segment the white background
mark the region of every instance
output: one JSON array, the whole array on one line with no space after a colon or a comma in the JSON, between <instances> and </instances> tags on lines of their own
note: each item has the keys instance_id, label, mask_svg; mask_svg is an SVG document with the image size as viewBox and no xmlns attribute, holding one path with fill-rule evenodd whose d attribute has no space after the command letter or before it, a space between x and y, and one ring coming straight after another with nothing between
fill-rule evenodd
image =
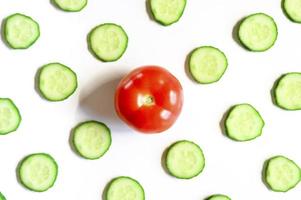
<instances>
[{"instance_id":1,"label":"white background","mask_svg":"<svg viewBox=\"0 0 301 200\"><path fill-rule=\"evenodd\" d=\"M86 8L80 13L68 13L58 10L47 0L0 0L0 20L17 11L31 16L39 22L41 30L41 37L29 50L11 50L0 41L0 97L11 97L20 109L23 119L18 131L0 138L0 191L10 200L51 200L55 199L74 200L96 200L101 199L103 188L114 177L124 175L136 178L144 187L147 200L200 200L214 193L224 193L237 200L265 199L270 200L294 200L301 199L301 185L284 194L269 191L261 181L261 173L263 162L271 156L282 154L294 160L301 165L301 111L290 112L279 109L271 101L270 91L275 80L283 73L294 71L301 71L301 25L290 22L283 14L279 0L264 1L260 0L245 1L239 0L189 0L184 14L179 22L169 27L164 27L152 21L147 13L145 0L90 0ZM185 101L183 111L177 122L170 130L158 135L144 135L132 131L117 118L113 108L113 100L114 88L122 76L136 67L149 64L162 65L173 73L183 85ZM254 53L246 51L237 44L232 36L233 27L242 17L256 12L264 12L274 17L279 29L279 37L274 47L265 53ZM191 180L178 180L168 175L161 166L161 153L172 143L180 139L192 140L200 145L206 155L206 166L202 174ZM95 161L83 160L72 151L68 142L70 131L78 122L91 119L103 121L111 128L113 141L110 149L104 157ZM35 75L39 67L50 62L60 62L71 67L78 74L79 87L75 94L64 102L52 103L41 98L34 88ZM250 103L260 111L266 123L262 137L250 142L242 143L234 142L222 135L219 123L224 113L232 105L244 102ZM28 191L17 182L15 170L18 163L25 155L38 152L50 153L59 163L59 175L54 187L47 192L39 193ZM185 59L191 50L202 45L213 45L224 51L229 61L229 66L223 78L217 83L210 85L199 85L190 79L185 70ZM129 46L123 57L118 62L104 63L97 60L87 50L86 36L93 27L104 22L113 22L123 26L129 37Z\"/></svg>"}]
</instances>

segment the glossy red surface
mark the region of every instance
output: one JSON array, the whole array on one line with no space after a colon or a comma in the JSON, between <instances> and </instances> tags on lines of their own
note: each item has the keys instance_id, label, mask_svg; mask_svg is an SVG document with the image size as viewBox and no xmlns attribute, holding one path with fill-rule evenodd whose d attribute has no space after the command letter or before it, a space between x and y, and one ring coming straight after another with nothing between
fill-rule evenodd
<instances>
[{"instance_id":1,"label":"glossy red surface","mask_svg":"<svg viewBox=\"0 0 301 200\"><path fill-rule=\"evenodd\" d=\"M159 133L164 131L171 127L178 117L181 111L183 103L183 91L180 83L172 74L162 67L154 66L145 66L136 69L129 74L123 79L122 79L117 88L115 96L115 105L116 111L122 120L126 122L130 126L139 131L145 133Z\"/></svg>"}]
</instances>

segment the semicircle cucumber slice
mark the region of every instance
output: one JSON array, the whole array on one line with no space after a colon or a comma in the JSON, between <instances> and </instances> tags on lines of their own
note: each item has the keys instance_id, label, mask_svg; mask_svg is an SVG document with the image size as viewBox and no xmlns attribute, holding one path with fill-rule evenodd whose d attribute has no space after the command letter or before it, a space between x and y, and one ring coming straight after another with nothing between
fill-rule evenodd
<instances>
[{"instance_id":1,"label":"semicircle cucumber slice","mask_svg":"<svg viewBox=\"0 0 301 200\"><path fill-rule=\"evenodd\" d=\"M215 194L217 195L213 195L207 198L206 200L231 200L231 198L225 195L219 194Z\"/></svg>"},{"instance_id":2,"label":"semicircle cucumber slice","mask_svg":"<svg viewBox=\"0 0 301 200\"><path fill-rule=\"evenodd\" d=\"M276 105L277 105L282 108L288 110L301 110L301 73L295 72L291 72L293 73L288 73L280 77L277 81L276 86L273 91Z\"/></svg>"},{"instance_id":3,"label":"semicircle cucumber slice","mask_svg":"<svg viewBox=\"0 0 301 200\"><path fill-rule=\"evenodd\" d=\"M239 104L234 106L230 109L230 110L226 118L225 123L225 127L227 136L232 139L238 141L247 141L252 140L260 136L261 136L264 125L265 124L263 119L260 114L254 107L249 104Z\"/></svg>"},{"instance_id":4,"label":"semicircle cucumber slice","mask_svg":"<svg viewBox=\"0 0 301 200\"><path fill-rule=\"evenodd\" d=\"M17 13L7 17L5 20L4 27L4 37L10 47L14 49L26 49L33 45L39 37L40 35L40 30L39 25L35 20L30 17L23 14Z\"/></svg>"},{"instance_id":5,"label":"semicircle cucumber slice","mask_svg":"<svg viewBox=\"0 0 301 200\"><path fill-rule=\"evenodd\" d=\"M227 59L224 53L218 49L214 47L207 46L203 46L196 49L192 52L189 61L189 67L191 74L196 81L203 84L207 84L217 82L222 76L226 70L228 65Z\"/></svg>"},{"instance_id":6,"label":"semicircle cucumber slice","mask_svg":"<svg viewBox=\"0 0 301 200\"><path fill-rule=\"evenodd\" d=\"M41 93L44 98L50 101L62 101L66 99L74 93L77 87L77 76L75 72L71 69L68 67L62 64L58 63L52 63L45 65L39 70L38 77L38 86Z\"/></svg>"},{"instance_id":7,"label":"semicircle cucumber slice","mask_svg":"<svg viewBox=\"0 0 301 200\"><path fill-rule=\"evenodd\" d=\"M128 42L128 37L126 33L122 27L118 25L111 23L106 23L98 26L93 29L90 33L88 37L88 43L89 47L95 56L102 61L106 62L110 62L118 60L123 55L127 48Z\"/></svg>"},{"instance_id":8,"label":"semicircle cucumber slice","mask_svg":"<svg viewBox=\"0 0 301 200\"><path fill-rule=\"evenodd\" d=\"M203 170L205 166L205 158L201 148L196 144L190 141L183 140L177 142L170 146L168 150L167 151L165 164L167 169L170 174L171 175L177 178L184 179L190 179L199 175Z\"/></svg>"},{"instance_id":9,"label":"semicircle cucumber slice","mask_svg":"<svg viewBox=\"0 0 301 200\"><path fill-rule=\"evenodd\" d=\"M24 186L30 190L37 192L43 192L51 188L54 184L56 180L58 173L58 166L56 162L49 154L42 153L38 153L36 154L32 154L23 159L20 164L18 172L18 176L21 182Z\"/></svg>"},{"instance_id":10,"label":"semicircle cucumber slice","mask_svg":"<svg viewBox=\"0 0 301 200\"><path fill-rule=\"evenodd\" d=\"M150 1L150 5L151 11L155 20L161 24L167 26L172 24L176 22L180 19L184 12L186 5L186 0L148 0Z\"/></svg>"},{"instance_id":11,"label":"semicircle cucumber slice","mask_svg":"<svg viewBox=\"0 0 301 200\"><path fill-rule=\"evenodd\" d=\"M293 188L300 182L301 178L301 170L297 164L293 161L283 156L277 156L270 158L267 162L264 173L265 174L264 179L270 189L276 192L286 192Z\"/></svg>"},{"instance_id":12,"label":"semicircle cucumber slice","mask_svg":"<svg viewBox=\"0 0 301 200\"><path fill-rule=\"evenodd\" d=\"M53 0L54 4L59 8L65 11L70 12L76 12L80 11L87 5L88 1L89 0Z\"/></svg>"},{"instance_id":13,"label":"semicircle cucumber slice","mask_svg":"<svg viewBox=\"0 0 301 200\"><path fill-rule=\"evenodd\" d=\"M0 192L0 200L6 200L5 196Z\"/></svg>"},{"instance_id":14,"label":"semicircle cucumber slice","mask_svg":"<svg viewBox=\"0 0 301 200\"><path fill-rule=\"evenodd\" d=\"M301 23L301 0L283 0L283 7L284 11L290 20L294 22Z\"/></svg>"},{"instance_id":15,"label":"semicircle cucumber slice","mask_svg":"<svg viewBox=\"0 0 301 200\"><path fill-rule=\"evenodd\" d=\"M74 129L73 134L73 143L76 150L81 156L87 159L97 159L101 157L107 152L110 147L111 143L111 133L109 128L103 123L95 121L88 121L80 124Z\"/></svg>"},{"instance_id":16,"label":"semicircle cucumber slice","mask_svg":"<svg viewBox=\"0 0 301 200\"><path fill-rule=\"evenodd\" d=\"M21 121L21 117L20 113L18 109L12 100L8 98L0 98L0 135L4 135L15 131L17 130L19 126Z\"/></svg>"},{"instance_id":17,"label":"semicircle cucumber slice","mask_svg":"<svg viewBox=\"0 0 301 200\"><path fill-rule=\"evenodd\" d=\"M114 179L109 183L108 188L105 195L106 199L107 200L143 200L145 199L145 195L144 190L140 183L136 180L132 178L128 177L125 177L121 176L123 177L118 177Z\"/></svg>"},{"instance_id":18,"label":"semicircle cucumber slice","mask_svg":"<svg viewBox=\"0 0 301 200\"><path fill-rule=\"evenodd\" d=\"M273 18L266 14L262 13L257 13L248 16L242 21L239 27L238 34L239 39L241 42L248 50L260 52L265 51L272 47L276 41L277 39L278 33L277 26Z\"/></svg>"}]
</instances>

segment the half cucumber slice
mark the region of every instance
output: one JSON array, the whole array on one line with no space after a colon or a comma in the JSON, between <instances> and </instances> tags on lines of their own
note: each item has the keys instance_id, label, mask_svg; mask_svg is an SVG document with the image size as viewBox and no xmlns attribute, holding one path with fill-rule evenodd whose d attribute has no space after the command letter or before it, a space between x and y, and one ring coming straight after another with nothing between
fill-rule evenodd
<instances>
[{"instance_id":1,"label":"half cucumber slice","mask_svg":"<svg viewBox=\"0 0 301 200\"><path fill-rule=\"evenodd\" d=\"M104 200L145 200L145 195L144 190L140 183L136 180L132 178L128 177L125 177L121 176L123 177L118 177L114 179L110 182L107 190L105 195L106 199Z\"/></svg>"},{"instance_id":2,"label":"half cucumber slice","mask_svg":"<svg viewBox=\"0 0 301 200\"><path fill-rule=\"evenodd\" d=\"M8 98L0 98L0 135L4 135L15 131L17 130L19 126L21 121L21 117L20 113L18 109L12 100Z\"/></svg>"},{"instance_id":3,"label":"half cucumber slice","mask_svg":"<svg viewBox=\"0 0 301 200\"><path fill-rule=\"evenodd\" d=\"M53 0L53 2L56 6L62 10L69 12L78 12L80 11L87 5L88 1L89 0Z\"/></svg>"},{"instance_id":4,"label":"half cucumber slice","mask_svg":"<svg viewBox=\"0 0 301 200\"><path fill-rule=\"evenodd\" d=\"M231 200L231 198L225 195L220 194L217 194L213 195L207 198L206 200Z\"/></svg>"},{"instance_id":5,"label":"half cucumber slice","mask_svg":"<svg viewBox=\"0 0 301 200\"><path fill-rule=\"evenodd\" d=\"M150 2L150 7L155 20L161 24L167 26L172 24L178 21L181 17L182 16L186 6L186 0L149 0Z\"/></svg>"},{"instance_id":6,"label":"half cucumber slice","mask_svg":"<svg viewBox=\"0 0 301 200\"><path fill-rule=\"evenodd\" d=\"M274 89L274 94L276 105L277 105L282 108L288 110L301 110L301 73L295 72L291 72L293 73L288 73L284 75L277 80L276 86Z\"/></svg>"},{"instance_id":7,"label":"half cucumber slice","mask_svg":"<svg viewBox=\"0 0 301 200\"><path fill-rule=\"evenodd\" d=\"M282 3L284 11L290 20L297 23L301 23L301 0L283 0L283 3Z\"/></svg>"}]
</instances>

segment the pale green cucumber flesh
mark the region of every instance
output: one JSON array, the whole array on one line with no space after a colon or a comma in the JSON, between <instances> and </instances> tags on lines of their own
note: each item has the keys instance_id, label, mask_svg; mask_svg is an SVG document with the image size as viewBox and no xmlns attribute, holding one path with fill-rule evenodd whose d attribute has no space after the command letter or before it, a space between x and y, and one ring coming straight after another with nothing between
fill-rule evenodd
<instances>
[{"instance_id":1,"label":"pale green cucumber flesh","mask_svg":"<svg viewBox=\"0 0 301 200\"><path fill-rule=\"evenodd\" d=\"M38 74L39 78L38 77L39 84L38 82L39 89L41 93L47 100L52 101L62 101L66 99L72 95L75 91L77 87L77 77L74 71L68 67L62 64L58 63L51 63L46 65L41 68Z\"/></svg>"},{"instance_id":2,"label":"pale green cucumber flesh","mask_svg":"<svg viewBox=\"0 0 301 200\"><path fill-rule=\"evenodd\" d=\"M38 192L43 192L51 188L54 184L56 180L58 172L58 167L56 161L48 154L42 153L38 153L36 154L32 154L23 159L19 166L18 175L21 182L24 186L30 190Z\"/></svg>"},{"instance_id":3,"label":"pale green cucumber flesh","mask_svg":"<svg viewBox=\"0 0 301 200\"><path fill-rule=\"evenodd\" d=\"M301 0L283 0L283 7L284 11L288 17L290 19L294 22L301 23Z\"/></svg>"},{"instance_id":4,"label":"pale green cucumber flesh","mask_svg":"<svg viewBox=\"0 0 301 200\"><path fill-rule=\"evenodd\" d=\"M270 158L267 162L267 164L265 169L265 178L264 176L265 181L271 190L278 192L286 192L292 189L293 188L300 182L301 178L301 170L297 164L293 161L283 156L276 156L272 158Z\"/></svg>"},{"instance_id":5,"label":"pale green cucumber flesh","mask_svg":"<svg viewBox=\"0 0 301 200\"><path fill-rule=\"evenodd\" d=\"M73 134L73 143L76 150L81 156L87 159L97 159L101 157L107 152L110 147L111 143L111 133L109 128L103 123L95 121L88 121L80 124L74 129Z\"/></svg>"},{"instance_id":6,"label":"pale green cucumber flesh","mask_svg":"<svg viewBox=\"0 0 301 200\"><path fill-rule=\"evenodd\" d=\"M225 195L221 194L217 194L213 195L207 198L206 200L231 200L231 198Z\"/></svg>"},{"instance_id":7,"label":"pale green cucumber flesh","mask_svg":"<svg viewBox=\"0 0 301 200\"><path fill-rule=\"evenodd\" d=\"M277 105L282 108L288 110L300 110L301 108L301 73L295 72L291 72L293 73L288 73L280 77L276 83L276 86L273 91L276 104Z\"/></svg>"},{"instance_id":8,"label":"pale green cucumber flesh","mask_svg":"<svg viewBox=\"0 0 301 200\"><path fill-rule=\"evenodd\" d=\"M118 60L123 55L127 48L128 41L128 37L126 33L122 27L118 25L110 23L106 23L98 26L93 29L90 33L88 37L88 41L89 47L93 54L100 60L106 62L110 62Z\"/></svg>"},{"instance_id":9,"label":"pale green cucumber flesh","mask_svg":"<svg viewBox=\"0 0 301 200\"><path fill-rule=\"evenodd\" d=\"M182 16L186 6L186 0L149 0L150 2L150 6L154 19L158 22L165 26L170 25L178 21L181 17Z\"/></svg>"},{"instance_id":10,"label":"pale green cucumber flesh","mask_svg":"<svg viewBox=\"0 0 301 200\"><path fill-rule=\"evenodd\" d=\"M89 0L53 0L54 4L61 9L68 12L76 12L80 11L87 5L88 1Z\"/></svg>"},{"instance_id":11,"label":"pale green cucumber flesh","mask_svg":"<svg viewBox=\"0 0 301 200\"><path fill-rule=\"evenodd\" d=\"M134 179L129 177L118 177L114 179L109 183L108 188L105 195L106 199L107 200L145 200L145 195L144 190L140 183Z\"/></svg>"},{"instance_id":12,"label":"pale green cucumber flesh","mask_svg":"<svg viewBox=\"0 0 301 200\"><path fill-rule=\"evenodd\" d=\"M0 98L0 135L4 135L12 132L17 130L19 126L21 121L21 117L20 113L18 109L12 100L7 98Z\"/></svg>"},{"instance_id":13,"label":"pale green cucumber flesh","mask_svg":"<svg viewBox=\"0 0 301 200\"><path fill-rule=\"evenodd\" d=\"M184 141L179 141L175 143L167 150L166 159L166 167L169 173L173 176L177 178L184 179L190 179L199 175L203 170L205 166L205 158L201 148L196 144L190 141L182 140Z\"/></svg>"},{"instance_id":14,"label":"pale green cucumber flesh","mask_svg":"<svg viewBox=\"0 0 301 200\"><path fill-rule=\"evenodd\" d=\"M272 47L276 41L277 39L278 33L277 26L275 22L272 17L263 13L257 13L249 16L244 19L241 23L239 27L238 34L239 39L244 46L248 49L252 51L256 51L260 52L265 51Z\"/></svg>"},{"instance_id":15,"label":"pale green cucumber flesh","mask_svg":"<svg viewBox=\"0 0 301 200\"><path fill-rule=\"evenodd\" d=\"M30 17L19 13L16 13L6 18L4 25L4 35L5 39L10 47L16 49L24 49L28 48L35 43L38 38L39 38L40 34L39 24L34 20Z\"/></svg>"},{"instance_id":16,"label":"pale green cucumber flesh","mask_svg":"<svg viewBox=\"0 0 301 200\"><path fill-rule=\"evenodd\" d=\"M249 104L240 104L233 106L230 110L226 118L225 123L226 133L228 137L234 140L239 141L247 141L252 140L260 136L262 133L263 128L265 123L259 112L252 106Z\"/></svg>"},{"instance_id":17,"label":"pale green cucumber flesh","mask_svg":"<svg viewBox=\"0 0 301 200\"><path fill-rule=\"evenodd\" d=\"M217 82L223 75L227 68L228 64L227 59L224 53L218 49L214 47L207 46L203 46L196 49L192 52L189 61L189 67L192 77L198 82L203 84L207 84Z\"/></svg>"}]
</instances>

